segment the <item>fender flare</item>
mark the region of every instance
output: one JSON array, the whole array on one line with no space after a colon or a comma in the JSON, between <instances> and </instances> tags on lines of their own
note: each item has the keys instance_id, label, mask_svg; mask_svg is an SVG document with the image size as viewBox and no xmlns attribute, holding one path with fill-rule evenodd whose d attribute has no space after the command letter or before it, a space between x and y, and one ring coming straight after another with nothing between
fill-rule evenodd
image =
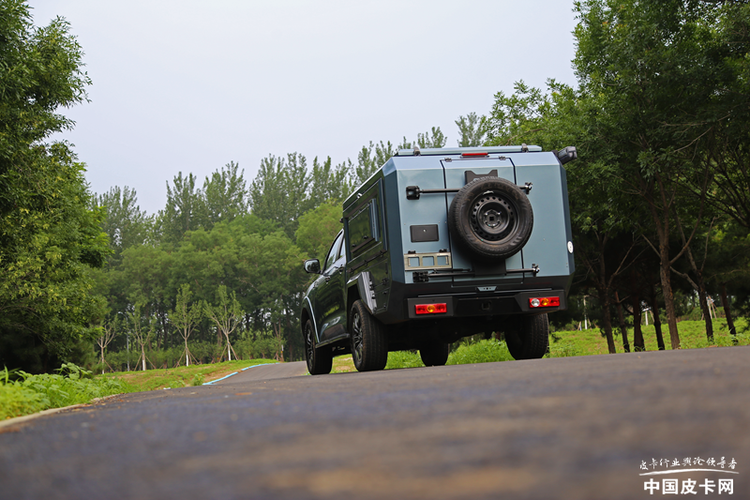
<instances>
[{"instance_id":1,"label":"fender flare","mask_svg":"<svg viewBox=\"0 0 750 500\"><path fill-rule=\"evenodd\" d=\"M310 299L306 295L305 300L308 304L306 306L303 301L303 312L306 310L312 321L313 326L316 340L316 344L320 342L319 333L316 322L315 316L312 305ZM301 314L301 319L303 315L305 314ZM304 329L304 324L302 326Z\"/></svg>"}]
</instances>

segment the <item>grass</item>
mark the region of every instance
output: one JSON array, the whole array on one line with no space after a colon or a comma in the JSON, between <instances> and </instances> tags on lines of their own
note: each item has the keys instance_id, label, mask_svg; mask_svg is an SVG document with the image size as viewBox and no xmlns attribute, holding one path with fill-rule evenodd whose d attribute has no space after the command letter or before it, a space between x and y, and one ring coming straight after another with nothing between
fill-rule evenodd
<instances>
[{"instance_id":1,"label":"grass","mask_svg":"<svg viewBox=\"0 0 750 500\"><path fill-rule=\"evenodd\" d=\"M579 330L555 332L550 336L550 351L547 357L566 357L608 354L607 342L598 329ZM492 339L469 344L460 344L452 350L446 364L453 365L513 360L504 342ZM714 342L709 344L705 331L705 323L701 321L683 321L678 323L682 349L703 348L721 346L733 346L733 340L728 331L725 319L718 319L713 321L714 329ZM417 351L397 351L389 353L386 369L394 369L420 367L424 366ZM750 328L746 319L740 318L734 322L738 333L736 337L739 345L750 345ZM356 371L351 356L334 357L333 373ZM654 325L642 326L646 350L658 350ZM667 324L662 324L662 331L666 349L670 350L671 346ZM618 354L624 352L621 335L614 336ZM627 331L631 350L633 350L633 332L632 328Z\"/></svg>"},{"instance_id":2,"label":"grass","mask_svg":"<svg viewBox=\"0 0 750 500\"><path fill-rule=\"evenodd\" d=\"M119 372L106 374L100 377L115 379L124 381L132 388L131 392L151 391L152 390L202 385L203 383L218 379L229 374L250 366L274 362L273 360L263 359L256 359L252 360L237 360L211 364L200 364L187 367L183 366L169 369L157 369L142 371Z\"/></svg>"},{"instance_id":3,"label":"grass","mask_svg":"<svg viewBox=\"0 0 750 500\"><path fill-rule=\"evenodd\" d=\"M12 373L18 376L18 380L10 380L11 373L6 369L0 373L0 420L35 413L46 409L62 407L82 403L87 403L96 398L129 391L128 385L123 381L98 377L93 377L93 373L68 362L62 366L59 374L49 374L33 375L23 372Z\"/></svg>"},{"instance_id":4,"label":"grass","mask_svg":"<svg viewBox=\"0 0 750 500\"><path fill-rule=\"evenodd\" d=\"M555 332L551 337L550 350L552 357L604 354L608 354L607 344L599 329L589 329L587 330ZM683 321L678 323L678 328L682 349L702 348L733 345L733 340L726 326L726 320L722 318L713 321L714 333L714 342L709 344L705 331L705 323L701 321ZM750 335L748 331L748 321L744 318L740 318L734 322L738 333L736 337L739 345L750 345ZM654 325L644 326L642 329L646 350L658 350ZM667 324L662 324L662 332L666 349L671 351L671 344ZM624 352L621 336L617 328L615 338L616 349L618 353ZM628 331L628 336L631 352L633 349L633 331L631 327Z\"/></svg>"},{"instance_id":5,"label":"grass","mask_svg":"<svg viewBox=\"0 0 750 500\"><path fill-rule=\"evenodd\" d=\"M257 360L233 361L214 364L135 372L122 372L95 376L89 371L70 363L63 365L59 374L30 375L24 372L12 373L6 369L0 373L0 420L31 414L47 409L89 403L94 399L115 394L200 385L207 381L215 380L246 367L273 362L272 360L256 359ZM19 376L19 380L11 380L11 375Z\"/></svg>"}]
</instances>

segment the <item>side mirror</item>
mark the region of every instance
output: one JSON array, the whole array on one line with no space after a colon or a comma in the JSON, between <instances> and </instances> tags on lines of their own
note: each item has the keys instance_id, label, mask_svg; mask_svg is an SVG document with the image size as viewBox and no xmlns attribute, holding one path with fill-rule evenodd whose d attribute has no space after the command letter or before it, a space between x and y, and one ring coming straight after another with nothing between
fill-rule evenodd
<instances>
[{"instance_id":1,"label":"side mirror","mask_svg":"<svg viewBox=\"0 0 750 500\"><path fill-rule=\"evenodd\" d=\"M318 259L312 259L304 261L304 268L307 273L320 274L321 270L320 267L320 263Z\"/></svg>"}]
</instances>

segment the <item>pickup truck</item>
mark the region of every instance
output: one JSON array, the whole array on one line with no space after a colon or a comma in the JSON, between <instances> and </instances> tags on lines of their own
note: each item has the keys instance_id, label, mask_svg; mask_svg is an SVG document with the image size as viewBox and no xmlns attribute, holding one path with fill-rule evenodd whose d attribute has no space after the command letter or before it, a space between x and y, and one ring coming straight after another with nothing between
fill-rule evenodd
<instances>
[{"instance_id":1,"label":"pickup truck","mask_svg":"<svg viewBox=\"0 0 750 500\"><path fill-rule=\"evenodd\" d=\"M304 294L300 319L310 374L330 373L334 356L351 353L357 371L383 370L390 351L418 349L425 365L444 365L452 343L465 336L492 332L503 335L514 359L542 358L548 350L548 313L564 309L574 270L573 247L564 164L578 157L574 146L558 151L543 151L539 146L415 149L400 150L343 202L343 226L322 262L314 258L303 263L306 271L318 275Z\"/></svg>"}]
</instances>

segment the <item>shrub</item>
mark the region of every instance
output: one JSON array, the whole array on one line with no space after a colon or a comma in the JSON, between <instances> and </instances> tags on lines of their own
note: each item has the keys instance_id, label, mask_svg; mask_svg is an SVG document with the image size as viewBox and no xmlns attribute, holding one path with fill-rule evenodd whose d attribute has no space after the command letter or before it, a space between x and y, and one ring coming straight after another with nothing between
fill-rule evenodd
<instances>
[{"instance_id":1,"label":"shrub","mask_svg":"<svg viewBox=\"0 0 750 500\"><path fill-rule=\"evenodd\" d=\"M447 364L452 365L478 363L504 361L508 361L513 360L504 341L499 341L495 339L489 339L470 344L462 344L450 354Z\"/></svg>"}]
</instances>

